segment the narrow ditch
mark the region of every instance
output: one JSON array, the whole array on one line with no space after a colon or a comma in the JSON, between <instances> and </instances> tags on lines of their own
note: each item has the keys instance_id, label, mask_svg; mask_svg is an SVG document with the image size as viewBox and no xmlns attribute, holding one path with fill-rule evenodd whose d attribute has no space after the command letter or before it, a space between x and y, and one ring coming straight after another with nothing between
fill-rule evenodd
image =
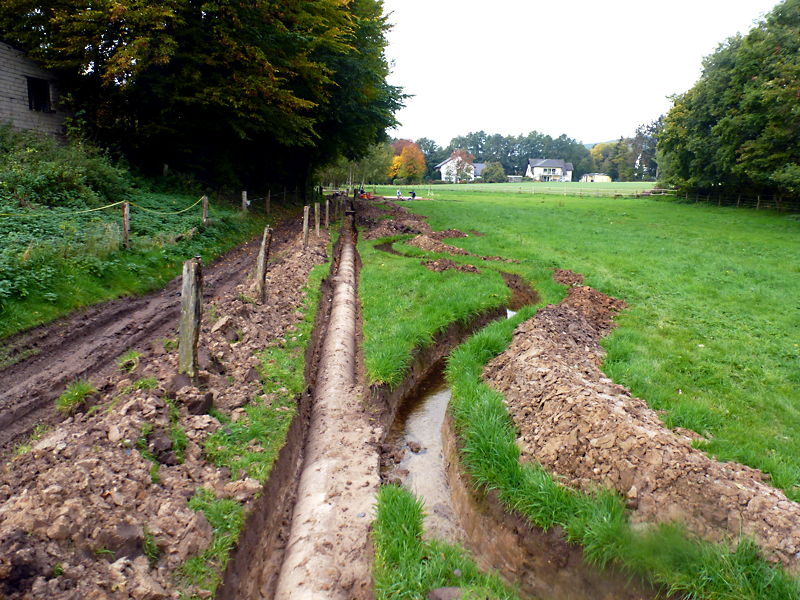
<instances>
[{"instance_id":1,"label":"narrow ditch","mask_svg":"<svg viewBox=\"0 0 800 600\"><path fill-rule=\"evenodd\" d=\"M530 598L655 598L653 591L640 589L622 575L594 569L584 564L581 548L567 544L557 528L546 532L530 527L524 519L503 510L492 491L476 489L459 464L457 443L447 413L450 392L443 375L444 358L460 343L491 322L539 300L538 295L516 275L502 274L513 295L509 306L486 311L465 324L452 324L427 347L415 352L405 380L392 390L385 386L360 387L356 377L357 271L359 261L355 248L356 230L346 228L334 246L331 274L323 283L322 298L316 317L314 334L306 354L306 380L311 384L298 401L298 412L256 508L250 513L243 532L227 566L216 597L223 599L321 598L330 599L372 598L370 520L380 479L401 483L426 500L426 533L468 547L482 569L494 569Z\"/></svg>"},{"instance_id":2,"label":"narrow ditch","mask_svg":"<svg viewBox=\"0 0 800 600\"><path fill-rule=\"evenodd\" d=\"M495 492L476 487L459 461L459 445L448 410L451 392L444 375L445 357L459 344L453 338L436 342L436 359L418 367L425 375L416 379L392 412L393 417L381 450L381 471L384 482L403 485L425 502L425 535L465 545L483 570L496 570L508 583L517 586L524 597L555 600L576 599L631 599L657 598L657 590L638 584L626 575L609 569L599 570L585 563L582 548L566 542L560 528L554 528L546 532L530 525L528 521L502 507ZM522 307L538 303L540 296L517 275L500 272L512 295L504 316L511 317ZM375 248L402 256L388 243Z\"/></svg>"}]
</instances>

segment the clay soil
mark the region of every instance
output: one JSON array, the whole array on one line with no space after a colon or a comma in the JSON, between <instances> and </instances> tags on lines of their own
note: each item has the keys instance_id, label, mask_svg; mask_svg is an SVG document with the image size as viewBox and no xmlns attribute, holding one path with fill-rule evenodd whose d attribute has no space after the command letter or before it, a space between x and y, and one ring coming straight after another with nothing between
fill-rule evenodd
<instances>
[{"instance_id":1,"label":"clay soil","mask_svg":"<svg viewBox=\"0 0 800 600\"><path fill-rule=\"evenodd\" d=\"M203 440L223 425L207 412L210 406L234 420L248 418L243 408L247 404L270 404L279 420L291 418L295 411L283 390L264 395L256 351L286 343L298 331L297 322L303 319L304 288L311 268L326 261L327 233L318 239L312 232L307 249L302 246L299 218L285 221L274 231L265 304L255 303L252 277L260 239L245 244L212 263L205 272L203 325L200 340L201 392L192 387L177 373L177 350L163 340L174 340L180 307L180 279L171 282L163 291L146 297L120 299L8 340L22 357L33 349L38 353L0 372L3 460L0 484L0 598L160 599L205 592L183 585L173 574L177 565L208 548L213 531L203 512L189 510L188 501L201 486L245 504L246 511L262 488L258 481L207 462L200 451ZM84 411L66 419L53 410L53 401L70 381L80 376L88 376L100 390ZM179 411L177 419L187 436L183 462L167 433L176 418L167 401L172 398ZM27 452L13 451L36 421L52 426ZM141 353L132 372L120 371L114 360L131 347ZM159 462L149 462L136 448L143 443ZM144 379L156 383L140 390L136 383ZM259 452L259 441L254 439L249 450Z\"/></svg>"},{"instance_id":2,"label":"clay soil","mask_svg":"<svg viewBox=\"0 0 800 600\"><path fill-rule=\"evenodd\" d=\"M800 562L800 506L788 500L782 492L767 485L764 473L740 464L717 462L692 446L694 432L667 429L657 415L642 399L631 397L629 391L607 378L599 368L605 355L598 342L611 328L613 315L626 308L624 303L581 285L582 276L559 270L554 278L571 287L563 303L545 307L532 318L518 326L508 350L484 367L484 380L503 394L518 431L522 461L538 461L567 485L587 490L597 483L618 491L627 500L631 521L644 527L666 521L681 522L692 532L708 540L734 544L740 534L754 538L769 559L797 572Z\"/></svg>"}]
</instances>

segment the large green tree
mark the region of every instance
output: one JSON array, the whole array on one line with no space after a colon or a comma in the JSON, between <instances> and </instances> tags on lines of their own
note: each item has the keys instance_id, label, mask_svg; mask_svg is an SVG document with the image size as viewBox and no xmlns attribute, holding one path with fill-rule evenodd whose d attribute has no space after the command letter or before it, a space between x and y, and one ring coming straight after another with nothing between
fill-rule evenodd
<instances>
[{"instance_id":1,"label":"large green tree","mask_svg":"<svg viewBox=\"0 0 800 600\"><path fill-rule=\"evenodd\" d=\"M709 191L800 195L800 47L800 0L783 0L745 36L737 35L730 38L703 61L703 74L693 89L673 98L673 106L666 117L658 145L662 160L661 171L665 182L681 187Z\"/></svg>"},{"instance_id":2,"label":"large green tree","mask_svg":"<svg viewBox=\"0 0 800 600\"><path fill-rule=\"evenodd\" d=\"M334 161L340 155L358 159L395 124L394 113L402 103L402 91L386 83L388 66L383 53L387 26L381 0L122 0L5 0L0 19L0 34L21 44L31 56L61 75L61 88L71 94L74 108L84 110L93 135L107 143L116 143L135 162L154 170L164 162L221 182L266 180L276 170L295 182L307 182L314 166Z\"/></svg>"}]
</instances>

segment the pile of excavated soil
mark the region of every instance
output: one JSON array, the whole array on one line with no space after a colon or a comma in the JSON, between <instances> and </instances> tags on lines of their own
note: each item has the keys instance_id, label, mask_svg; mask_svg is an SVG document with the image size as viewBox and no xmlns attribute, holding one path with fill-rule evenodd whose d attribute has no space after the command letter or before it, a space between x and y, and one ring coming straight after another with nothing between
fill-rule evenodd
<instances>
[{"instance_id":1,"label":"pile of excavated soil","mask_svg":"<svg viewBox=\"0 0 800 600\"><path fill-rule=\"evenodd\" d=\"M356 217L356 224L362 232L361 236L365 239L377 239L404 234L419 234L432 231L423 217L410 213L408 209L388 200L368 202L364 201L359 201Z\"/></svg>"},{"instance_id":2,"label":"pile of excavated soil","mask_svg":"<svg viewBox=\"0 0 800 600\"><path fill-rule=\"evenodd\" d=\"M582 274L575 273L569 270L561 269L554 269L553 278L556 282L567 286L578 285L582 284L584 277Z\"/></svg>"},{"instance_id":3,"label":"pile of excavated soil","mask_svg":"<svg viewBox=\"0 0 800 600\"><path fill-rule=\"evenodd\" d=\"M480 273L479 269L472 265L463 265L448 259L440 259L434 260L422 261L422 264L430 270L434 272L442 272L448 270L453 270L471 273Z\"/></svg>"},{"instance_id":4,"label":"pile of excavated soil","mask_svg":"<svg viewBox=\"0 0 800 600\"><path fill-rule=\"evenodd\" d=\"M207 413L210 406L236 420L248 418L243 407L251 403L271 403L278 419L290 418L294 410L277 396L264 395L255 351L282 344L297 331L296 323L303 318L304 285L313 266L326 261L327 233L318 239L312 234L305 250L299 236L272 247L277 258L269 265L267 301L262 305L249 300L255 296L252 279L220 295L206 302L199 347L202 391L196 390L177 377L177 349L167 352L161 339L141 356L133 373L116 372L99 383L101 393L95 409L70 417L19 457L6 459L0 484L0 598L80 599L129 598L153 600L180 596L173 570L185 560L203 552L212 540L212 529L202 511L192 512L187 503L200 486L214 491L217 496L235 498L249 508L262 487L258 481L206 462L201 450L202 441L222 425ZM187 439L184 461L180 464L168 432L170 425L169 397L175 397ZM159 461L156 483L151 476L152 463L143 458L136 445L141 440ZM157 544L159 557L151 565L144 553L145 540ZM136 381L154 377L156 384L152 389L135 389ZM189 587L188 596L207 592ZM242 281L250 274L241 270Z\"/></svg>"},{"instance_id":5,"label":"pile of excavated soil","mask_svg":"<svg viewBox=\"0 0 800 600\"><path fill-rule=\"evenodd\" d=\"M673 432L665 427L654 410L603 375L599 367L605 354L597 342L609 328L612 316L625 304L585 287L574 286L562 304L548 306L517 328L508 350L485 366L483 376L487 383L502 393L518 431L521 460L539 462L567 485L587 490L598 484L614 489L627 499L632 523L651 524L672 521L684 522L688 529L708 540L733 542L740 533L754 538L770 559L795 570L800 566L800 506L788 500L782 492L764 483L766 476L759 471L736 463L719 463L693 447L691 437L680 430Z\"/></svg>"},{"instance_id":6,"label":"pile of excavated soil","mask_svg":"<svg viewBox=\"0 0 800 600\"><path fill-rule=\"evenodd\" d=\"M421 234L407 241L406 244L417 247L425 251L439 253L446 253L452 255L471 256L480 258L485 261L493 261L511 263L517 263L520 261L513 259L507 259L497 256L480 256L460 248L450 245L442 243L440 240L444 238L455 238L468 237L468 235L456 230L451 229L440 232L428 233Z\"/></svg>"},{"instance_id":7,"label":"pile of excavated soil","mask_svg":"<svg viewBox=\"0 0 800 600\"><path fill-rule=\"evenodd\" d=\"M436 232L431 232L428 236L435 240L439 241L450 238L465 238L469 235L456 229L449 229Z\"/></svg>"},{"instance_id":8,"label":"pile of excavated soil","mask_svg":"<svg viewBox=\"0 0 800 600\"><path fill-rule=\"evenodd\" d=\"M452 255L471 256L476 256L468 251L443 243L438 239L433 236L426 234L420 234L405 243L409 245L414 246L428 252L440 253L444 253Z\"/></svg>"}]
</instances>

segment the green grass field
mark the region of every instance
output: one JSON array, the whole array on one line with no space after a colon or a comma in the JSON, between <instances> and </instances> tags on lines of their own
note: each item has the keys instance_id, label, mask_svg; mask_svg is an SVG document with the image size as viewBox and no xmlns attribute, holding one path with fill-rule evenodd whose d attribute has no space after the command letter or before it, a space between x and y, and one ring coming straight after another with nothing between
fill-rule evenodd
<instances>
[{"instance_id":1,"label":"green grass field","mask_svg":"<svg viewBox=\"0 0 800 600\"><path fill-rule=\"evenodd\" d=\"M795 258L800 250L800 222L793 217L755 211L657 202L650 200L556 198L521 199L514 195L482 195L463 192L448 195L453 202L421 202L410 209L427 215L433 228L477 229L487 235L456 240L454 244L479 254L498 254L519 259L523 264L565 268L585 274L587 285L627 301L631 309L618 319L619 328L603 343L608 353L604 368L608 375L658 410L665 410L668 426L684 426L712 439L705 449L722 460L736 460L770 473L775 485L800 500L800 286L800 266Z\"/></svg>"},{"instance_id":2,"label":"green grass field","mask_svg":"<svg viewBox=\"0 0 800 600\"><path fill-rule=\"evenodd\" d=\"M663 413L667 425L693 429L711 440L701 447L721 460L735 460L764 470L794 500L800 499L800 395L797 388L800 381L800 268L794 258L800 249L800 220L772 213L644 200L565 197L523 197L518 194L479 193L460 190L436 196L436 200L407 204L413 211L426 215L433 229L480 230L484 235L452 240L453 244L479 254L517 258L521 263L508 266L534 284L546 302L558 302L565 292L550 279L553 268L568 268L586 275L586 284L627 301L631 308L618 318L619 327L603 342L608 354L603 370ZM628 527L620 504L610 497L578 498L550 486L551 478L519 467L516 448L503 405L478 380L482 365L506 346L517 319L533 314L527 309L511 322L497 323L459 349L447 375L454 385L456 420L462 424L472 476L501 491L502 498L541 526L560 525L600 564L612 560L667 586L700 597L797 597L797 583L771 573L747 542L731 555L724 547L681 543L682 532L665 529L652 538L639 539ZM380 296L412 294L422 269L416 260L385 284L379 296L360 291L363 304L389 306ZM425 320L414 315L437 311L435 294L428 294L402 315L405 321L422 324ZM374 265L378 254L363 253L362 285L373 277L387 279ZM366 337L376 318L391 318L392 311L373 307L363 323ZM475 305L476 282L459 293L462 302ZM382 348L383 331L371 341L373 348ZM600 514L608 530L594 530Z\"/></svg>"}]
</instances>

